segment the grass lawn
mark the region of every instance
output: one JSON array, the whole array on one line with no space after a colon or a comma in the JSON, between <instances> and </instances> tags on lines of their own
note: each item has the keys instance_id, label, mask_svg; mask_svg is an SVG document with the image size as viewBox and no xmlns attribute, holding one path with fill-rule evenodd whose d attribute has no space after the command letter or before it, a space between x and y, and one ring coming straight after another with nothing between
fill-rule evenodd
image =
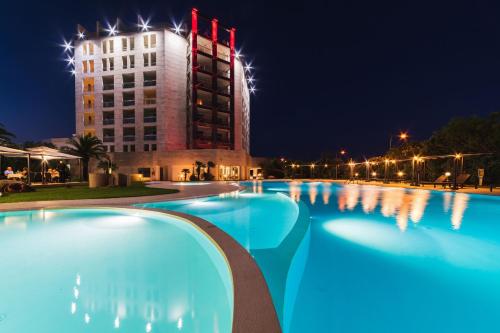
<instances>
[{"instance_id":1,"label":"grass lawn","mask_svg":"<svg viewBox=\"0 0 500 333\"><path fill-rule=\"evenodd\" d=\"M8 203L34 201L59 200L99 199L106 198L133 197L154 195L169 194L178 192L178 190L172 189L150 188L147 187L142 184L135 184L128 187L114 187L90 188L86 185L78 185L70 187L44 187L36 188L35 192L15 193L7 193L0 197L0 203Z\"/></svg>"}]
</instances>

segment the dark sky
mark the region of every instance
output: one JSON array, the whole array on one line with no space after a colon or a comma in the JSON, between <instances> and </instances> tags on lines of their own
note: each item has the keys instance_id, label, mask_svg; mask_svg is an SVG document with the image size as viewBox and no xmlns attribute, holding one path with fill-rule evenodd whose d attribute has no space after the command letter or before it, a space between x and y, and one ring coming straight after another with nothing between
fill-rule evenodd
<instances>
[{"instance_id":1,"label":"dark sky","mask_svg":"<svg viewBox=\"0 0 500 333\"><path fill-rule=\"evenodd\" d=\"M22 140L69 136L74 132L74 112L73 79L65 69L62 50L58 45L64 37L68 38L75 33L77 22L93 28L96 20L120 18L136 23L136 15L152 16L152 21L180 20L194 5L207 15L218 17L220 22L237 27L237 44L256 67L258 93L252 99L252 154L256 156L286 156L304 158L317 157L322 151L335 151L342 147L354 154L370 155L380 153L387 147L390 135L408 129L414 139L424 139L454 116L487 114L500 109L500 5L494 1L320 1L183 1L75 1L2 1L0 11L0 120Z\"/></svg>"}]
</instances>

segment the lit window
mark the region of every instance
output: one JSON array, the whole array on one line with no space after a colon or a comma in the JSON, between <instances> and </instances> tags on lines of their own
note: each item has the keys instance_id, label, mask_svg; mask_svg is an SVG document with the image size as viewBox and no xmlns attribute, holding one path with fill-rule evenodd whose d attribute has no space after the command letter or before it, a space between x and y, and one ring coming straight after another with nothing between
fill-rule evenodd
<instances>
[{"instance_id":1,"label":"lit window","mask_svg":"<svg viewBox=\"0 0 500 333\"><path fill-rule=\"evenodd\" d=\"M92 55L94 54L94 44L91 42L88 43L89 49L89 54Z\"/></svg>"},{"instance_id":2,"label":"lit window","mask_svg":"<svg viewBox=\"0 0 500 333\"><path fill-rule=\"evenodd\" d=\"M113 40L109 40L109 51L110 53L114 53L114 42Z\"/></svg>"},{"instance_id":3,"label":"lit window","mask_svg":"<svg viewBox=\"0 0 500 333\"><path fill-rule=\"evenodd\" d=\"M128 65L127 66L128 60L127 56L122 56L122 67L123 69L127 69Z\"/></svg>"},{"instance_id":4,"label":"lit window","mask_svg":"<svg viewBox=\"0 0 500 333\"><path fill-rule=\"evenodd\" d=\"M133 55L129 55L129 64L130 68L135 68L135 56Z\"/></svg>"},{"instance_id":5,"label":"lit window","mask_svg":"<svg viewBox=\"0 0 500 333\"><path fill-rule=\"evenodd\" d=\"M83 61L82 63L83 67L83 73L87 73L88 70L87 61Z\"/></svg>"},{"instance_id":6,"label":"lit window","mask_svg":"<svg viewBox=\"0 0 500 333\"><path fill-rule=\"evenodd\" d=\"M156 52L152 52L154 53L151 53L151 62L150 60L151 66L156 66Z\"/></svg>"},{"instance_id":7,"label":"lit window","mask_svg":"<svg viewBox=\"0 0 500 333\"><path fill-rule=\"evenodd\" d=\"M87 43L84 43L82 47L83 51L83 55L87 55L88 54Z\"/></svg>"},{"instance_id":8,"label":"lit window","mask_svg":"<svg viewBox=\"0 0 500 333\"><path fill-rule=\"evenodd\" d=\"M144 44L144 48L149 48L149 37L148 35L144 35L143 38Z\"/></svg>"},{"instance_id":9,"label":"lit window","mask_svg":"<svg viewBox=\"0 0 500 333\"><path fill-rule=\"evenodd\" d=\"M93 73L94 71L94 60L89 60L89 67L90 73Z\"/></svg>"},{"instance_id":10,"label":"lit window","mask_svg":"<svg viewBox=\"0 0 500 333\"><path fill-rule=\"evenodd\" d=\"M123 38L121 39L122 41L122 51L127 51L127 38Z\"/></svg>"},{"instance_id":11,"label":"lit window","mask_svg":"<svg viewBox=\"0 0 500 333\"><path fill-rule=\"evenodd\" d=\"M109 70L112 71L114 70L114 58L110 58L108 59L109 61Z\"/></svg>"},{"instance_id":12,"label":"lit window","mask_svg":"<svg viewBox=\"0 0 500 333\"><path fill-rule=\"evenodd\" d=\"M135 42L134 37L130 37L129 40L130 49L132 52L135 48Z\"/></svg>"},{"instance_id":13,"label":"lit window","mask_svg":"<svg viewBox=\"0 0 500 333\"><path fill-rule=\"evenodd\" d=\"M107 53L107 41L103 41L102 44L102 53L105 54Z\"/></svg>"},{"instance_id":14,"label":"lit window","mask_svg":"<svg viewBox=\"0 0 500 333\"><path fill-rule=\"evenodd\" d=\"M156 46L156 34L152 34L151 36L150 34L151 43L150 41L151 47L151 48L155 48Z\"/></svg>"},{"instance_id":15,"label":"lit window","mask_svg":"<svg viewBox=\"0 0 500 333\"><path fill-rule=\"evenodd\" d=\"M102 63L103 71L107 71L107 59L102 59Z\"/></svg>"},{"instance_id":16,"label":"lit window","mask_svg":"<svg viewBox=\"0 0 500 333\"><path fill-rule=\"evenodd\" d=\"M149 54L145 53L143 55L144 63L144 67L148 67L149 65Z\"/></svg>"}]
</instances>

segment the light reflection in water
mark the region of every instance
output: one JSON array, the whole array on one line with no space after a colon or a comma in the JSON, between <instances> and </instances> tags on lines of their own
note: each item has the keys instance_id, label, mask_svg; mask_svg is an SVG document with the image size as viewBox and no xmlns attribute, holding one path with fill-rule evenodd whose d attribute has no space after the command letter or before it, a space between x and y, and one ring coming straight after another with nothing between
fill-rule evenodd
<instances>
[{"instance_id":1,"label":"light reflection in water","mask_svg":"<svg viewBox=\"0 0 500 333\"><path fill-rule=\"evenodd\" d=\"M402 231L406 231L408 227L408 221L410 220L414 223L419 223L423 218L431 195L431 191L417 189L408 191L402 188L386 188L384 189L377 187L353 185L346 185L339 190L337 200L339 210L342 212L347 209L351 211L355 209L359 202L364 213L369 214L375 212L380 201L380 213L385 217L395 217L397 227ZM446 214L451 209L452 210L451 219L453 229L459 229L466 209L469 198L468 194L460 193L451 194L453 193L443 193L443 209ZM361 202L359 199L361 194Z\"/></svg>"},{"instance_id":2,"label":"light reflection in water","mask_svg":"<svg viewBox=\"0 0 500 333\"><path fill-rule=\"evenodd\" d=\"M460 229L465 210L466 210L468 204L469 198L470 197L466 194L460 193L456 193L453 202L453 207L451 219L452 226L454 230L456 230Z\"/></svg>"},{"instance_id":3,"label":"light reflection in water","mask_svg":"<svg viewBox=\"0 0 500 333\"><path fill-rule=\"evenodd\" d=\"M325 183L323 184L322 197L323 203L324 205L328 205L329 204L329 200L331 193L331 184L329 183Z\"/></svg>"},{"instance_id":4,"label":"light reflection in water","mask_svg":"<svg viewBox=\"0 0 500 333\"><path fill-rule=\"evenodd\" d=\"M300 200L301 194L301 183L297 182L290 182L289 185L289 190L290 196L293 200L298 202Z\"/></svg>"},{"instance_id":5,"label":"light reflection in water","mask_svg":"<svg viewBox=\"0 0 500 333\"><path fill-rule=\"evenodd\" d=\"M309 186L309 198L312 205L314 205L316 201L316 198L318 194L318 190L317 188L318 184L316 183L310 183Z\"/></svg>"}]
</instances>

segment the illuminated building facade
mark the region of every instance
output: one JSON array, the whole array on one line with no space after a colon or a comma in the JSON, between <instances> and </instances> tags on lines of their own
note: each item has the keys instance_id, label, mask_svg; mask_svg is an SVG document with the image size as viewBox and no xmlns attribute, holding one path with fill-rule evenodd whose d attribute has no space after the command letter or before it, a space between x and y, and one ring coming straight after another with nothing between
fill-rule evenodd
<instances>
[{"instance_id":1,"label":"illuminated building facade","mask_svg":"<svg viewBox=\"0 0 500 333\"><path fill-rule=\"evenodd\" d=\"M74 47L74 60L76 115L76 135L91 134L101 139L122 173L141 173L153 179L178 180L184 176L182 169L192 169L192 164L198 160L203 162L212 161L217 165L211 171L217 179L245 179L249 177L252 163L249 153L250 139L250 89L247 80L248 73L235 49L236 29L223 27L217 20L203 17L193 8L190 28L171 27L166 25L152 27L143 21L137 26L129 28L119 21L115 25L104 28L98 22L94 33L79 25Z\"/></svg>"}]
</instances>

